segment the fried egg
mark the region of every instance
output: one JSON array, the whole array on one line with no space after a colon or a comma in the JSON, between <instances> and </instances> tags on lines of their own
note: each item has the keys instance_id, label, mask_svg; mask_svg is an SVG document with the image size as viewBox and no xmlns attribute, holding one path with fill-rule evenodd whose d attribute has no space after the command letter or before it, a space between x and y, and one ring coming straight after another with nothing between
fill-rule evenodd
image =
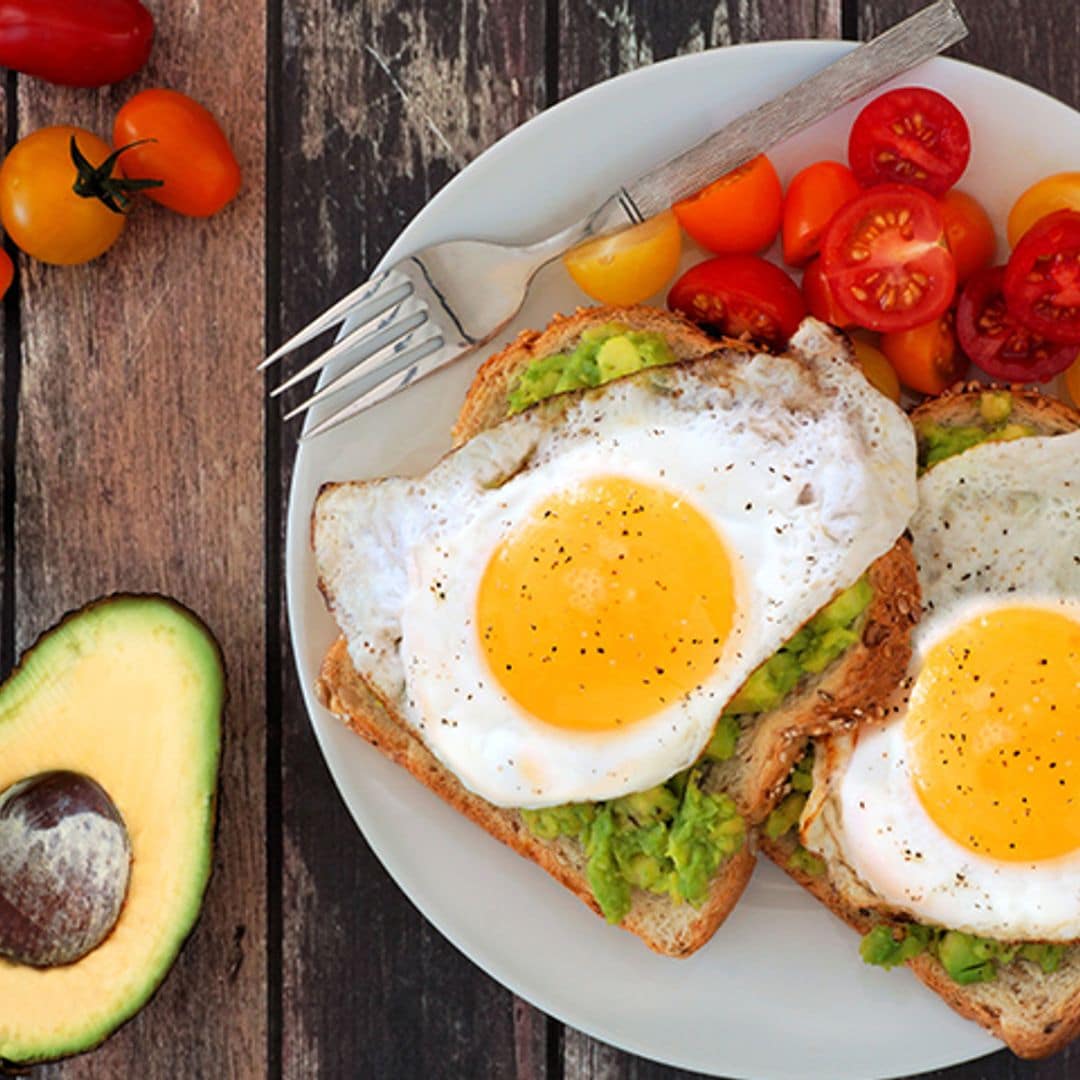
<instances>
[{"instance_id":1,"label":"fried egg","mask_svg":"<svg viewBox=\"0 0 1080 1080\"><path fill-rule=\"evenodd\" d=\"M937 465L919 481L920 506L911 524L924 604L924 615L913 636L913 660L888 721L845 737L815 760L815 796L802 821L803 844L847 870L837 875L854 906L882 905L929 923L997 939L1075 940L1080 934L1080 433L980 445Z\"/></svg>"},{"instance_id":2,"label":"fried egg","mask_svg":"<svg viewBox=\"0 0 1080 1080\"><path fill-rule=\"evenodd\" d=\"M687 364L650 370L511 418L452 452L423 477L332 486L321 494L314 513L313 536L320 583L345 636L353 665L465 786L499 806L532 807L611 798L658 784L697 760L724 706L754 669L897 540L915 506L914 439L905 415L871 387L821 324L807 323L786 357L724 354Z\"/></svg>"}]
</instances>

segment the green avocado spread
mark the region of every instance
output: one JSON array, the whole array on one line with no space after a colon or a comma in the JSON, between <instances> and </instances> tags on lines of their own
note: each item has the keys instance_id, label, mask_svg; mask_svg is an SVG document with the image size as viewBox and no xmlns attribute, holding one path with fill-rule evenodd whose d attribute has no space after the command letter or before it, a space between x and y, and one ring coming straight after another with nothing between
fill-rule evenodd
<instances>
[{"instance_id":1,"label":"green avocado spread","mask_svg":"<svg viewBox=\"0 0 1080 1080\"><path fill-rule=\"evenodd\" d=\"M658 333L632 330L624 325L614 322L585 329L573 350L534 360L522 372L508 399L508 412L512 415L552 396L574 390L599 386L619 376L631 374L648 367L673 363L676 358L666 340Z\"/></svg>"},{"instance_id":2,"label":"green avocado spread","mask_svg":"<svg viewBox=\"0 0 1080 1080\"><path fill-rule=\"evenodd\" d=\"M1036 434L1035 429L1030 424L1011 421L1013 402L1011 393L1006 390L993 390L980 393L978 422L961 425L943 425L933 421L923 421L916 425L919 448L919 467L923 470L981 443L995 441L1007 441Z\"/></svg>"},{"instance_id":3,"label":"green avocado spread","mask_svg":"<svg viewBox=\"0 0 1080 1080\"><path fill-rule=\"evenodd\" d=\"M520 812L531 831L543 840L567 837L582 843L587 857L587 876L594 894L608 922L620 923L629 910L634 887L699 905L706 900L710 881L723 861L739 851L745 840L745 824L728 795L704 789L709 763L723 761L734 755L741 727L739 717L770 710L782 703L804 674L817 674L859 638L855 625L872 598L872 589L865 577L836 597L752 675L729 704L698 764L654 788L601 803L580 803ZM803 792L810 790L808 765Z\"/></svg>"}]
</instances>

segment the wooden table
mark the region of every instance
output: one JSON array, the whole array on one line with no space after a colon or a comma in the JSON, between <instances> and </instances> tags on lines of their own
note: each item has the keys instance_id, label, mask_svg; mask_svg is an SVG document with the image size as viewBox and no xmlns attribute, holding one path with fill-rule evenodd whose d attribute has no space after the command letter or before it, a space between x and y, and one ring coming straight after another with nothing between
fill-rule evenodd
<instances>
[{"instance_id":1,"label":"wooden table","mask_svg":"<svg viewBox=\"0 0 1080 1080\"><path fill-rule=\"evenodd\" d=\"M231 690L214 875L201 924L153 1004L97 1053L37 1072L52 1077L516 1077L522 1080L637 1080L684 1075L617 1052L547 1018L485 976L427 925L382 870L339 801L308 726L288 648L282 573L283 522L297 427L284 424L252 368L262 354L362 278L408 220L461 166L506 132L562 97L626 69L678 53L761 38L868 36L920 6L922 0L474 0L460 4L428 0L146 0L158 19L158 39L150 68L129 85L100 92L66 90L8 76L4 117L8 141L48 123L77 122L107 134L115 108L137 87L162 84L190 92L217 112L235 143L247 178L243 197L216 219L201 223L142 206L113 253L86 268L58 269L20 261L18 282L5 301L2 447L3 604L0 655L4 668L64 611L111 589L172 593L206 617L224 646ZM1032 83L1080 107L1080 6L1073 0L962 0L973 34L958 54ZM1080 1075L1080 1048L1041 1064L1025 1065L1005 1054L937 1074L942 1077L1059 1080Z\"/></svg>"}]
</instances>

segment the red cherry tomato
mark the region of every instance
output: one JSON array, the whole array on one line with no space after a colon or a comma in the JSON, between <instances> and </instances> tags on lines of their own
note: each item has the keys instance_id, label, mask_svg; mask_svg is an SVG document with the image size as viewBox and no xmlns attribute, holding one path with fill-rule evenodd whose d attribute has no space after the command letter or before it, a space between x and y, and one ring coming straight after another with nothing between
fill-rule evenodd
<instances>
[{"instance_id":1,"label":"red cherry tomato","mask_svg":"<svg viewBox=\"0 0 1080 1080\"><path fill-rule=\"evenodd\" d=\"M117 82L134 74L146 64L153 40L154 22L150 12L137 0L0 0L0 65L59 84L80 87L97 87Z\"/></svg>"},{"instance_id":2,"label":"red cherry tomato","mask_svg":"<svg viewBox=\"0 0 1080 1080\"><path fill-rule=\"evenodd\" d=\"M774 166L765 155L758 155L748 163L722 176L694 195L675 204L673 209L683 229L701 246L715 253L754 253L771 245L780 225L782 205L782 187Z\"/></svg>"},{"instance_id":3,"label":"red cherry tomato","mask_svg":"<svg viewBox=\"0 0 1080 1080\"><path fill-rule=\"evenodd\" d=\"M161 179L164 185L144 191L146 196L177 212L191 216L204 217L216 213L236 195L241 185L241 173L229 142L214 116L198 102L179 92L163 89L148 89L137 94L121 108L115 119L113 137L116 146L130 146L123 158L125 175L134 179Z\"/></svg>"},{"instance_id":4,"label":"red cherry tomato","mask_svg":"<svg viewBox=\"0 0 1080 1080\"><path fill-rule=\"evenodd\" d=\"M768 344L782 344L793 334L807 310L799 289L785 272L760 257L749 255L731 255L710 259L689 269L676 282L668 296L668 306L698 323L703 324L726 336L737 337L745 334Z\"/></svg>"},{"instance_id":5,"label":"red cherry tomato","mask_svg":"<svg viewBox=\"0 0 1080 1080\"><path fill-rule=\"evenodd\" d=\"M0 249L0 299L6 294L14 279L14 263L6 251Z\"/></svg>"},{"instance_id":6,"label":"red cherry tomato","mask_svg":"<svg viewBox=\"0 0 1080 1080\"><path fill-rule=\"evenodd\" d=\"M978 271L987 267L992 263L996 247L996 239L993 226L985 210L973 197L957 189L953 189L945 194L940 201L948 246L955 262L958 283L962 284Z\"/></svg>"},{"instance_id":7,"label":"red cherry tomato","mask_svg":"<svg viewBox=\"0 0 1080 1080\"><path fill-rule=\"evenodd\" d=\"M1008 309L1003 291L1006 273L1004 267L999 266L979 272L965 286L957 308L956 330L960 346L976 365L994 378L1015 382L1046 381L1070 367L1078 355L1077 346L1051 342L1022 325Z\"/></svg>"},{"instance_id":8,"label":"red cherry tomato","mask_svg":"<svg viewBox=\"0 0 1080 1080\"><path fill-rule=\"evenodd\" d=\"M912 184L938 197L955 184L966 168L970 155L970 133L962 113L943 95L924 87L903 87L886 93L871 101L857 116L849 136L849 160L856 178L864 186L889 182Z\"/></svg>"},{"instance_id":9,"label":"red cherry tomato","mask_svg":"<svg viewBox=\"0 0 1080 1080\"><path fill-rule=\"evenodd\" d=\"M955 292L956 276L954 260L945 245L943 219L937 202L921 191L906 185L888 184L871 189L843 208L830 222L822 244L822 269L840 309L857 325L884 332L906 330L940 317L948 308Z\"/></svg>"},{"instance_id":10,"label":"red cherry tomato","mask_svg":"<svg viewBox=\"0 0 1080 1080\"><path fill-rule=\"evenodd\" d=\"M838 306L829 285L822 272L820 258L815 258L807 266L804 272L802 283L802 293L809 313L818 319L838 327L848 327L854 325L852 321Z\"/></svg>"},{"instance_id":11,"label":"red cherry tomato","mask_svg":"<svg viewBox=\"0 0 1080 1080\"><path fill-rule=\"evenodd\" d=\"M836 212L859 194L860 188L850 169L836 161L821 161L806 167L794 176L789 185L783 204L782 235L784 261L793 266L802 266L818 253L823 232Z\"/></svg>"},{"instance_id":12,"label":"red cherry tomato","mask_svg":"<svg viewBox=\"0 0 1080 1080\"><path fill-rule=\"evenodd\" d=\"M1005 274L1004 291L1009 310L1028 328L1051 341L1080 345L1080 212L1066 209L1049 215L1030 228L1019 241L1009 260Z\"/></svg>"}]
</instances>

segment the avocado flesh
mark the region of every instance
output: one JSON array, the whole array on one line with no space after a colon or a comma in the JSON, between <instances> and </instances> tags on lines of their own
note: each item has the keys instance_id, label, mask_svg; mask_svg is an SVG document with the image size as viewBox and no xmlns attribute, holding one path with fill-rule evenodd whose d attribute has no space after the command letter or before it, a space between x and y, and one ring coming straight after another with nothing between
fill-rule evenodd
<instances>
[{"instance_id":1,"label":"avocado flesh","mask_svg":"<svg viewBox=\"0 0 1080 1080\"><path fill-rule=\"evenodd\" d=\"M198 915L210 868L224 682L219 652L210 634L192 615L173 603L156 597L116 597L77 612L39 640L0 691L0 791L22 778L58 768L90 775L109 794L128 827L133 851L128 896L112 934L96 949L71 966L38 969L0 959L0 1060L20 1064L60 1057L92 1048L142 1007L167 973Z\"/></svg>"}]
</instances>

